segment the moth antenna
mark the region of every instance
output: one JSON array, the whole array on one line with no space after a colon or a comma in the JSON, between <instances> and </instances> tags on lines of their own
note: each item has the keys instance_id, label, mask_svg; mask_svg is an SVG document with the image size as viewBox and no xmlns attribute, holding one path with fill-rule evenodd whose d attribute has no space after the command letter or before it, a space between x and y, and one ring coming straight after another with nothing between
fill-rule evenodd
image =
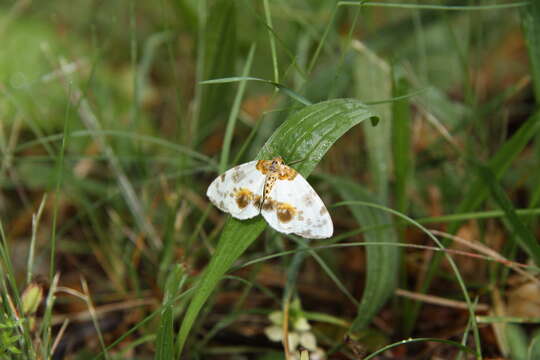
<instances>
[{"instance_id":1,"label":"moth antenna","mask_svg":"<svg viewBox=\"0 0 540 360\"><path fill-rule=\"evenodd\" d=\"M308 159L308 156L304 157L304 158L289 162L286 164L291 165L296 164L304 161Z\"/></svg>"}]
</instances>

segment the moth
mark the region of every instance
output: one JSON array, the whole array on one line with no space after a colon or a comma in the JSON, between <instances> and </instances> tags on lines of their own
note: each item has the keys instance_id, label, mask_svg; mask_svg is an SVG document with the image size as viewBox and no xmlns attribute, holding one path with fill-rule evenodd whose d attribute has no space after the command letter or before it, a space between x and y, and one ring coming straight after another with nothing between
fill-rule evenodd
<instances>
[{"instance_id":1,"label":"moth","mask_svg":"<svg viewBox=\"0 0 540 360\"><path fill-rule=\"evenodd\" d=\"M249 219L261 214L270 226L279 232L287 234L292 233L306 238L317 239L332 237L333 231L333 225L331 217L322 200L302 175L292 168L286 165L281 157L276 157L271 160L256 160L242 164L230 169L216 178L210 185L207 191L207 196L216 207L238 219Z\"/></svg>"}]
</instances>

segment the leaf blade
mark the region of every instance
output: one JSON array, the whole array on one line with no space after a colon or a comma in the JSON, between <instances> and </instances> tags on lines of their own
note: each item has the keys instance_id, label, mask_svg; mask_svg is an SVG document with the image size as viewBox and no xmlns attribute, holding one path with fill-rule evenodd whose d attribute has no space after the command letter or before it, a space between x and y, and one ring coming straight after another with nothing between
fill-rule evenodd
<instances>
[{"instance_id":1,"label":"leaf blade","mask_svg":"<svg viewBox=\"0 0 540 360\"><path fill-rule=\"evenodd\" d=\"M477 169L480 178L489 189L493 198L495 201L505 213L510 230L517 236L512 236L511 239L516 239L518 245L532 257L537 265L540 265L540 246L531 230L526 226L518 216L515 209L507 195L497 181L492 171L484 165L477 165Z\"/></svg>"},{"instance_id":2,"label":"leaf blade","mask_svg":"<svg viewBox=\"0 0 540 360\"><path fill-rule=\"evenodd\" d=\"M400 252L400 248L395 246L366 246L366 282L362 298L357 309L357 314L351 326L351 331L358 331L367 326L372 319L391 295L396 287ZM325 175L324 179L331 184L345 201L358 200L374 203L378 202L375 196L367 192L362 186L347 180ZM389 214L378 209L350 205L349 209L358 223L364 227L372 227L376 228L381 225L393 224ZM364 240L371 243L382 242L399 243L395 229L391 226L386 228L382 228L364 233Z\"/></svg>"}]
</instances>

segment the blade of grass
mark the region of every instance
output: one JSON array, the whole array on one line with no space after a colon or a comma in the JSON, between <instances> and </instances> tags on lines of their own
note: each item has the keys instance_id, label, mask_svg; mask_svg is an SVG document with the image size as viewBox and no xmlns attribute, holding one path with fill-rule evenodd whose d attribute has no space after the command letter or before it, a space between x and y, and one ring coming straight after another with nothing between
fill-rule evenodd
<instances>
[{"instance_id":1,"label":"blade of grass","mask_svg":"<svg viewBox=\"0 0 540 360\"><path fill-rule=\"evenodd\" d=\"M29 285L32 279L34 259L36 241L39 224L44 207L47 197L48 196L44 195L41 202L39 207L37 213L32 215L32 233L29 251L27 265L27 269L26 284Z\"/></svg>"},{"instance_id":2,"label":"blade of grass","mask_svg":"<svg viewBox=\"0 0 540 360\"><path fill-rule=\"evenodd\" d=\"M392 103L392 149L395 179L395 206L398 211L406 213L408 205L408 199L406 191L408 182L412 172L411 129L411 117L410 104L407 98L397 100ZM401 96L405 96L409 89L408 83L404 77L399 74L399 70L394 69L393 80L393 96L397 99Z\"/></svg>"},{"instance_id":3,"label":"blade of grass","mask_svg":"<svg viewBox=\"0 0 540 360\"><path fill-rule=\"evenodd\" d=\"M403 3L389 3L365 1L340 1L337 6L355 6L378 7L386 7L410 9L427 10L461 11L495 10L523 7L527 5L527 2L520 2L485 5L470 5L466 6L448 5L417 4Z\"/></svg>"},{"instance_id":4,"label":"blade of grass","mask_svg":"<svg viewBox=\"0 0 540 360\"><path fill-rule=\"evenodd\" d=\"M521 9L521 20L524 34L528 50L534 92L537 104L540 103L540 2L536 1L529 1L527 5Z\"/></svg>"},{"instance_id":5,"label":"blade of grass","mask_svg":"<svg viewBox=\"0 0 540 360\"><path fill-rule=\"evenodd\" d=\"M234 82L247 81L253 81L260 82L272 85L293 99L305 105L311 105L312 103L307 99L298 93L287 87L286 86L276 82L268 80L255 77L245 76L240 77L231 77L215 79L207 80L198 83L203 85L212 84L218 84Z\"/></svg>"},{"instance_id":6,"label":"blade of grass","mask_svg":"<svg viewBox=\"0 0 540 360\"><path fill-rule=\"evenodd\" d=\"M396 287L399 264L400 248L391 246L366 246L366 279L362 299L357 308L357 313L351 327L351 331L359 331L368 325L372 319L393 293ZM375 197L366 191L362 186L341 178L326 175L322 178L329 182L345 201L358 200L376 202ZM349 208L358 224L364 227L374 227L393 224L389 214L378 209L366 207L350 206ZM380 242L399 243L398 238L392 226L364 233L365 242Z\"/></svg>"},{"instance_id":7,"label":"blade of grass","mask_svg":"<svg viewBox=\"0 0 540 360\"><path fill-rule=\"evenodd\" d=\"M469 353L474 354L473 350L457 342L449 340L433 338L416 338L412 339L408 339L404 340L385 346L366 357L362 360L367 360L375 358L378 355L382 354L388 350L400 346L413 343L424 342L437 342L451 345Z\"/></svg>"},{"instance_id":8,"label":"blade of grass","mask_svg":"<svg viewBox=\"0 0 540 360\"><path fill-rule=\"evenodd\" d=\"M290 303L293 299L293 295L295 291L299 272L302 265L306 256L306 251L297 251L293 256L290 262L287 267L286 274L286 280L285 284L282 298L283 304ZM297 248L307 250L307 245L302 241L297 242Z\"/></svg>"},{"instance_id":9,"label":"blade of grass","mask_svg":"<svg viewBox=\"0 0 540 360\"><path fill-rule=\"evenodd\" d=\"M180 292L183 285L187 277L183 268L181 265L177 264L170 273L165 286L165 291L163 299L163 304L161 310L161 315L159 327L156 340L156 347L155 360L169 360L174 358L174 328L173 305L172 299L174 299L175 295Z\"/></svg>"},{"instance_id":10,"label":"blade of grass","mask_svg":"<svg viewBox=\"0 0 540 360\"><path fill-rule=\"evenodd\" d=\"M468 220L473 220L495 218L504 217L505 213L500 210L492 210L488 211L484 211L464 213L459 213L434 217L430 217L415 219L420 223L424 224L437 223L447 223L460 222ZM516 214L519 216L525 217L529 216L540 215L540 208L536 208L534 209L520 209L516 210Z\"/></svg>"},{"instance_id":11,"label":"blade of grass","mask_svg":"<svg viewBox=\"0 0 540 360\"><path fill-rule=\"evenodd\" d=\"M137 60L138 50L136 21L135 8L135 0L129 0L129 6L130 46L130 61L132 69L137 69ZM133 72L132 80L133 92L133 97L132 97L130 125L135 129L139 129L139 112L140 114L139 102L142 84L138 75L140 70Z\"/></svg>"},{"instance_id":12,"label":"blade of grass","mask_svg":"<svg viewBox=\"0 0 540 360\"><path fill-rule=\"evenodd\" d=\"M50 358L52 347L52 329L51 325L52 311L54 304L56 300L56 294L59 278L58 272L53 278L50 285L49 290L45 303L45 308L44 312L40 326L39 332L41 341L41 356L44 360Z\"/></svg>"},{"instance_id":13,"label":"blade of grass","mask_svg":"<svg viewBox=\"0 0 540 360\"><path fill-rule=\"evenodd\" d=\"M246 84L245 80L239 82L238 88L230 114L225 132L222 149L219 166L219 173L223 173L228 167L230 149L235 126L239 111ZM244 77L248 76L251 68L252 62L256 47L252 43L244 68L242 76Z\"/></svg>"},{"instance_id":14,"label":"blade of grass","mask_svg":"<svg viewBox=\"0 0 540 360\"><path fill-rule=\"evenodd\" d=\"M521 326L514 324L507 324L504 328L505 336L507 343L509 351L509 358L517 360L525 360L527 357L528 348L527 341L527 336L525 332Z\"/></svg>"},{"instance_id":15,"label":"blade of grass","mask_svg":"<svg viewBox=\"0 0 540 360\"><path fill-rule=\"evenodd\" d=\"M532 323L536 323L536 324L540 323L540 318L523 317L501 316L477 316L477 322L480 324L504 323L520 323L525 324Z\"/></svg>"},{"instance_id":16,"label":"blade of grass","mask_svg":"<svg viewBox=\"0 0 540 360\"><path fill-rule=\"evenodd\" d=\"M99 129L95 130L78 130L70 133L70 138L95 136L106 137L110 137L129 138L143 142L160 146L164 148L169 149L209 164L215 165L213 160L207 156L184 146L173 143L162 138L152 136L113 130L104 130ZM18 145L15 149L15 153L23 151L39 144L63 140L64 133L41 137L39 140L34 140Z\"/></svg>"},{"instance_id":17,"label":"blade of grass","mask_svg":"<svg viewBox=\"0 0 540 360\"><path fill-rule=\"evenodd\" d=\"M315 260L320 265L322 269L327 275L335 284L338 289L356 306L358 307L359 303L349 291L343 283L339 278L332 270L330 266L324 261L322 257L313 250L307 246L307 241L296 236L292 239L303 246L298 248L298 251L308 251L310 256L312 256Z\"/></svg>"},{"instance_id":18,"label":"blade of grass","mask_svg":"<svg viewBox=\"0 0 540 360\"><path fill-rule=\"evenodd\" d=\"M201 54L198 60L198 66L201 76L197 79L202 80L225 77L233 74L236 57L236 45L237 41L236 24L236 2L227 0L218 0L213 3L206 19L201 41L199 45ZM195 118L194 138L199 140L205 137L226 106L231 89L230 85L222 84L211 88L199 88L200 94L200 101L197 107L198 114Z\"/></svg>"},{"instance_id":19,"label":"blade of grass","mask_svg":"<svg viewBox=\"0 0 540 360\"><path fill-rule=\"evenodd\" d=\"M528 6L522 8L521 15L521 21L524 35L528 49L530 66L532 78L533 87L536 100L536 104L540 104L540 2L536 1L530 1ZM535 207L540 201L540 186L536 186L530 198L529 207ZM540 157L540 138L538 135L535 140L535 152L538 164ZM540 184L540 174L536 174L533 184Z\"/></svg>"},{"instance_id":20,"label":"blade of grass","mask_svg":"<svg viewBox=\"0 0 540 360\"><path fill-rule=\"evenodd\" d=\"M69 101L66 105L65 113L63 137L61 146L60 153L57 159L56 170L56 184L54 202L52 225L51 235L50 258L49 281L53 279L55 273L56 239L56 228L57 216L60 193L60 189L63 183L64 165L64 158L67 144L69 137L69 121L70 105ZM71 97L71 88L69 85L67 89L68 97Z\"/></svg>"},{"instance_id":21,"label":"blade of grass","mask_svg":"<svg viewBox=\"0 0 540 360\"><path fill-rule=\"evenodd\" d=\"M540 357L540 333L537 331L533 336L529 344L527 360L532 360L539 359Z\"/></svg>"},{"instance_id":22,"label":"blade of grass","mask_svg":"<svg viewBox=\"0 0 540 360\"><path fill-rule=\"evenodd\" d=\"M471 319L469 319L468 323L467 321L467 326L463 332L461 338L461 344L464 346L466 346L472 326L473 325ZM464 352L462 351L460 351L455 358L455 360L462 360L463 358ZM475 302L475 306L476 306L478 302L476 300Z\"/></svg>"},{"instance_id":23,"label":"blade of grass","mask_svg":"<svg viewBox=\"0 0 540 360\"><path fill-rule=\"evenodd\" d=\"M299 159L306 159L295 167L303 176L307 177L332 145L347 131L355 125L365 120L376 117L367 107L358 101L350 99L336 99L315 104L307 107L291 115L271 136L258 154L257 159L268 159L278 154L288 161ZM237 258L241 255L266 227L266 223L260 217L243 221L230 218L223 229L217 248L198 284L195 294L184 317L177 339L177 358L181 355L185 343L198 314L208 298L220 280Z\"/></svg>"},{"instance_id":24,"label":"blade of grass","mask_svg":"<svg viewBox=\"0 0 540 360\"><path fill-rule=\"evenodd\" d=\"M22 313L22 304L20 295L15 278L15 274L12 262L11 263L10 252L2 223L0 220L0 269L3 275L2 278L2 295L0 298L3 306L7 307L10 320L16 320L21 323L17 325L18 334L22 334L20 343L23 352L27 354L29 358L35 358L35 354L32 345L32 341L30 335L30 331L28 327L28 321L24 321L20 317ZM13 299L15 306L15 310L11 305L10 299ZM11 292L10 292L5 281L6 278Z\"/></svg>"},{"instance_id":25,"label":"blade of grass","mask_svg":"<svg viewBox=\"0 0 540 360\"><path fill-rule=\"evenodd\" d=\"M412 165L411 130L411 117L410 102L406 97L392 102L392 127L391 138L394 169L394 205L397 210L403 213L407 213L408 205L407 187L411 174L414 169ZM392 76L392 88L394 98L399 98L408 92L409 84L400 67L395 67ZM408 310L411 305L411 301L407 299L397 305L403 307L401 314L403 320L402 323L407 324L410 320L407 319L410 313ZM406 286L407 282L407 267L404 261L401 262L400 281L401 286ZM399 239L404 242L404 228L398 228ZM419 22L419 16L414 17ZM421 38L418 42L422 45ZM422 32L418 31L419 37Z\"/></svg>"},{"instance_id":26,"label":"blade of grass","mask_svg":"<svg viewBox=\"0 0 540 360\"><path fill-rule=\"evenodd\" d=\"M486 166L479 164L476 167L480 178L484 184L490 191L493 198L505 213L510 232L516 236L509 237L516 240L521 248L529 254L537 265L540 265L540 245L532 232L521 220L517 215L516 211L510 200L502 188L496 180L494 173Z\"/></svg>"},{"instance_id":27,"label":"blade of grass","mask_svg":"<svg viewBox=\"0 0 540 360\"><path fill-rule=\"evenodd\" d=\"M266 25L268 29L268 33L269 39L272 58L272 62L274 74L274 82L279 84L279 71L277 55L276 46L274 35L274 31L272 23L271 11L267 0L263 0L264 9L265 15Z\"/></svg>"},{"instance_id":28,"label":"blade of grass","mask_svg":"<svg viewBox=\"0 0 540 360\"><path fill-rule=\"evenodd\" d=\"M88 308L89 313L93 324L97 334L97 336L105 358L105 360L110 359L105 343L103 335L99 325L99 321L89 290L88 285L85 279L81 277L81 285L84 295L84 299Z\"/></svg>"}]
</instances>

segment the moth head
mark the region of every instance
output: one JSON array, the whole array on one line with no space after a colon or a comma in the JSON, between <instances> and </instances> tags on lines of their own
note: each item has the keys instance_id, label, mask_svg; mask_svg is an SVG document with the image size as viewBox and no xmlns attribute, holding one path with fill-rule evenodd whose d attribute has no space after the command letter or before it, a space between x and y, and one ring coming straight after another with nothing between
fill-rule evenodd
<instances>
[{"instance_id":1,"label":"moth head","mask_svg":"<svg viewBox=\"0 0 540 360\"><path fill-rule=\"evenodd\" d=\"M271 164L272 169L273 169L277 170L280 166L284 164L284 159L283 161L282 157L278 156L279 157L275 157L270 161L272 161Z\"/></svg>"}]
</instances>

